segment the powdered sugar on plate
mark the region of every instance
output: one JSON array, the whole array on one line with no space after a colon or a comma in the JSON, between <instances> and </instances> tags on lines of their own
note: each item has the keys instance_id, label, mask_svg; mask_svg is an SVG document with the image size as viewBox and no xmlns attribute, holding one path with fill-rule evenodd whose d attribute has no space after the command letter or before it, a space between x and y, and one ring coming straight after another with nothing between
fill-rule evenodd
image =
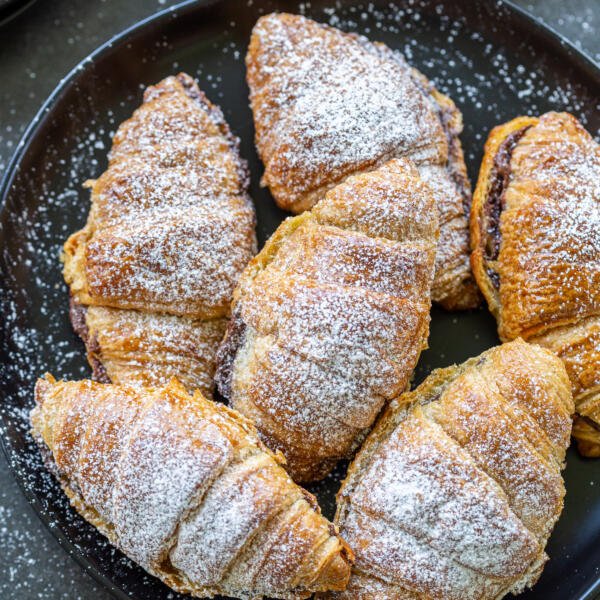
<instances>
[{"instance_id":1,"label":"powdered sugar on plate","mask_svg":"<svg viewBox=\"0 0 600 600\"><path fill-rule=\"evenodd\" d=\"M58 261L58 251L67 234L82 226L89 208L89 193L81 189L81 182L102 172L112 133L140 101L140 87L181 69L199 75L201 87L221 104L234 132L242 138L242 155L252 161L252 195L258 207L259 229L263 241L279 222L282 214L274 211L268 194L257 187L262 168L255 158L250 114L247 106L243 62L250 26L269 7L254 0L241 7L234 19L227 16L217 25L223 33L215 33L215 22L204 17L194 22L195 34L182 42L175 34L165 40L161 32L145 38L147 53L134 38L118 44L118 64L136 64L134 71L111 69L91 84L85 83L62 105L63 115L54 128L44 125L41 147L30 149L2 216L2 360L0 378L5 398L2 405L3 435L19 478L57 530L64 531L75 553L94 557L95 565L134 597L170 595L115 551L71 510L56 484L43 468L38 453L28 444L27 419L34 379L47 369L59 376L79 378L89 375L81 344L68 324L66 294ZM552 50L538 46L532 49L524 32L507 43L505 22L476 29L469 20L435 10L427 16L427 5L453 8L450 4L415 1L386 6L364 3L343 7L331 2L289 6L291 10L386 43L400 51L456 101L465 116L464 144L472 178L476 175L484 141L491 127L520 113L562 109L573 111L598 136L598 101L583 84L583 76L576 69L568 75L569 64L558 64ZM422 378L431 368L462 360L497 342L493 320L485 312L453 315L434 310L430 340L431 349L423 354L416 378ZM567 496L566 524L569 511L576 511L580 530L595 501L599 485L597 471L577 462L578 471L586 483ZM97 18L95 9L83 35L74 22L69 38L83 44L86 38L96 43L111 33L106 12ZM27 116L26 99L32 88L6 90L10 97L0 112L12 121ZM21 127L11 125L0 130L0 155L5 156L17 148ZM314 487L330 512L341 471ZM557 548L566 566L573 567L579 554L569 538ZM54 68L53 57L40 50L48 73ZM36 79L36 86L44 80L42 69L35 67ZM114 27L121 28L133 13L129 11ZM562 16L567 24L576 18L571 10ZM587 31L576 22L571 31ZM94 66L89 62L80 69L80 74ZM167 22L177 23L177 12ZM26 577L16 576L24 586ZM67 62L57 68L66 70Z\"/></svg>"}]
</instances>

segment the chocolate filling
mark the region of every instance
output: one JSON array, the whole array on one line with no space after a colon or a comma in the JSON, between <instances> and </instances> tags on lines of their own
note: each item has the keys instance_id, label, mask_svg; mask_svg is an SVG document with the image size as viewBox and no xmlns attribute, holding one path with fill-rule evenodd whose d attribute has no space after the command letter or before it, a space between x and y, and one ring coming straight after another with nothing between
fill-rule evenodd
<instances>
[{"instance_id":1,"label":"chocolate filling","mask_svg":"<svg viewBox=\"0 0 600 600\"><path fill-rule=\"evenodd\" d=\"M467 216L470 211L472 199L470 185L468 179L462 171L459 165L456 164L460 151L460 142L458 136L450 127L450 123L454 115L454 110L449 106L441 106L433 95L434 87L430 81L425 82L421 78L411 74L411 78L413 82L423 95L427 97L431 100L435 107L437 115L447 140L449 153L446 166L446 170L450 178L456 186L462 198L463 209Z\"/></svg>"},{"instance_id":2,"label":"chocolate filling","mask_svg":"<svg viewBox=\"0 0 600 600\"><path fill-rule=\"evenodd\" d=\"M484 208L484 221L485 227L484 236L484 257L486 261L496 261L499 255L501 241L500 222L500 216L505 207L505 192L509 182L511 171L511 159L516 145L531 126L526 126L512 132L502 141L496 153L490 177L490 184ZM487 273L495 288L499 290L500 284L499 273L488 267Z\"/></svg>"},{"instance_id":3,"label":"chocolate filling","mask_svg":"<svg viewBox=\"0 0 600 600\"><path fill-rule=\"evenodd\" d=\"M234 362L240 347L244 344L246 335L247 325L243 320L239 311L233 313L228 325L225 336L218 350L216 358L217 367L214 379L218 390L222 397L228 401L231 399L232 392L231 388L233 375Z\"/></svg>"},{"instance_id":4,"label":"chocolate filling","mask_svg":"<svg viewBox=\"0 0 600 600\"><path fill-rule=\"evenodd\" d=\"M581 419L589 425L595 430L600 432L600 424L599 424L595 421L589 417L582 415L578 415L580 419Z\"/></svg>"},{"instance_id":5,"label":"chocolate filling","mask_svg":"<svg viewBox=\"0 0 600 600\"><path fill-rule=\"evenodd\" d=\"M112 383L104 366L98 357L100 351L100 347L95 336L90 337L89 330L86 320L87 307L75 301L74 296L70 296L69 316L75 333L80 336L86 347L88 360L93 371L92 378L101 383Z\"/></svg>"}]
</instances>

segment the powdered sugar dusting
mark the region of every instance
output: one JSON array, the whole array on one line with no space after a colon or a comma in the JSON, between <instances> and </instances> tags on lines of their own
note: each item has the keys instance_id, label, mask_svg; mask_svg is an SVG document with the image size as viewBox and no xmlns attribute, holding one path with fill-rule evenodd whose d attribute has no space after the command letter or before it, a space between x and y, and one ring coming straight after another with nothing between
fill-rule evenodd
<instances>
[{"instance_id":1,"label":"powdered sugar dusting","mask_svg":"<svg viewBox=\"0 0 600 600\"><path fill-rule=\"evenodd\" d=\"M273 14L261 19L254 28L247 59L248 73L258 150L265 165L264 183L268 185L280 206L298 212L315 204L323 193L348 175L372 168L394 157L408 156L420 165L438 167L444 172L435 179L442 182L443 193L436 193L442 215L440 243L441 252L437 266L433 298L449 307L476 306L477 298L468 265L468 239L466 215L470 194L458 135L462 129L461 116L448 98L440 96L421 74L412 70L401 55L381 44L373 44L364 37L352 36L298 16ZM446 215L453 212L455 220L451 225Z\"/></svg>"},{"instance_id":2,"label":"powdered sugar dusting","mask_svg":"<svg viewBox=\"0 0 600 600\"><path fill-rule=\"evenodd\" d=\"M200 490L214 479L220 471L232 458L232 449L230 443L220 435L217 427L210 423L204 424L196 414L181 418L169 403L157 403L138 422L120 458L119 471L113 494L114 509L112 517L120 545L125 552L145 568L155 568L164 555L179 522Z\"/></svg>"},{"instance_id":3,"label":"powdered sugar dusting","mask_svg":"<svg viewBox=\"0 0 600 600\"><path fill-rule=\"evenodd\" d=\"M548 400L547 408L568 427L570 413L559 410L570 402L562 364L551 354L518 341L493 349L466 365L435 374L412 393L395 401L354 461L341 490L337 518L342 534L357 551L358 582L350 583L365 593L379 586L379 579L417 593L452 598L497 598L528 583L544 560L544 548L549 534L561 510L564 486L560 477L561 462L544 453L546 431L528 414L517 377L511 390L502 382L510 373L512 359L516 358L520 369L526 369L534 376L544 374L554 384L536 389L538 394ZM560 390L561 401L557 407L550 399L555 390ZM521 406L521 419L511 412L511 405ZM556 449L563 452L569 440L562 440ZM498 394L497 381L502 386L503 395Z\"/></svg>"},{"instance_id":4,"label":"powdered sugar dusting","mask_svg":"<svg viewBox=\"0 0 600 600\"><path fill-rule=\"evenodd\" d=\"M148 218L136 225L121 224L99 232L86 245L86 259L87 285L91 297L114 307L157 310L190 317L219 317L227 315L229 302L238 277L254 250L254 238L238 226L246 218L251 220L251 212L218 215L197 211L193 216L169 215L162 214Z\"/></svg>"},{"instance_id":5,"label":"powdered sugar dusting","mask_svg":"<svg viewBox=\"0 0 600 600\"><path fill-rule=\"evenodd\" d=\"M177 544L169 555L173 565L187 572L192 579L205 582L209 585L217 586L227 573L239 552L264 525L264 521L271 518L284 506L294 498L298 498L302 495L298 488L286 489L272 484L271 480L276 481L278 475L275 471L279 468L262 456L256 456L232 469L214 485L200 507L189 520L185 521L180 527Z\"/></svg>"},{"instance_id":6,"label":"powdered sugar dusting","mask_svg":"<svg viewBox=\"0 0 600 600\"><path fill-rule=\"evenodd\" d=\"M308 184L318 188L325 178L334 182L343 174L355 169L363 163L372 164L382 157L420 152L427 146L436 158L436 145L444 143L443 132L431 105L425 102L410 76L408 66L401 60L385 60L386 51L379 51L364 38L352 39L333 29L324 30L315 23L298 17L272 15L261 20L253 30L254 42L259 55L255 58L249 55L250 81L255 70L259 85L252 87L251 99L254 107L258 132L258 144L265 160L267 183L289 187L298 192L307 191ZM294 179L279 179L279 163L292 169ZM317 165L321 179L315 179L312 170ZM261 94L267 94L268 103L261 103Z\"/></svg>"},{"instance_id":7,"label":"powdered sugar dusting","mask_svg":"<svg viewBox=\"0 0 600 600\"><path fill-rule=\"evenodd\" d=\"M115 136L108 169L97 181L88 183L92 188L92 206L86 227L69 239L65 246L65 276L77 305L143 310L155 336L130 325L135 318L129 311L120 320L129 324L130 339L124 338L122 329L113 340L103 328L114 330L119 317L116 312L84 312L76 328L86 343L97 377L99 368L113 382L164 382L177 375L192 389L199 386L210 393L217 337L210 335L210 325L203 328L189 319L221 319L228 315L231 296L239 275L255 250L254 213L246 191L248 183L246 169L237 152L238 140L231 135L219 109L212 106L188 75L178 75L146 90L144 103L131 118L120 126ZM173 334L165 331L169 324L190 336L190 329L204 334L188 360L167 360L169 368L158 375L166 353L174 353ZM144 368L155 373L154 377L144 377L135 362L145 360ZM180 323L157 313L163 312L188 318ZM197 358L201 345L210 346L206 356ZM128 356L143 347L144 355ZM197 373L194 377L188 370L193 366ZM148 347L151 340L156 342L154 348Z\"/></svg>"},{"instance_id":8,"label":"powdered sugar dusting","mask_svg":"<svg viewBox=\"0 0 600 600\"><path fill-rule=\"evenodd\" d=\"M177 382L155 389L97 384L89 381L59 382L49 379L39 381L36 396L39 403L32 413L32 424L42 446L53 453L61 480L77 509L130 557L177 590L193 593L199 597L221 593L251 597L268 596L299 598L328 580L327 559L342 561L333 577L345 575L344 548L328 521L319 514L308 495L293 483L273 455L261 446L251 425L229 410L197 395L191 398ZM255 571L252 581L227 577L238 556L249 544L264 570ZM283 563L281 551L272 553L273 536L290 535L280 551L289 550ZM287 577L272 577L273 564Z\"/></svg>"},{"instance_id":9,"label":"powdered sugar dusting","mask_svg":"<svg viewBox=\"0 0 600 600\"><path fill-rule=\"evenodd\" d=\"M474 570L494 576L509 576L522 569L522 561L515 561L515 556L529 558L536 549L535 542L509 508L500 490L479 471L467 454L462 454L437 431L434 425L420 422L419 416L413 415L388 438L385 454L375 459L355 490L352 503L365 509L422 539L427 540L431 546ZM446 539L453 541L448 545Z\"/></svg>"},{"instance_id":10,"label":"powdered sugar dusting","mask_svg":"<svg viewBox=\"0 0 600 600\"><path fill-rule=\"evenodd\" d=\"M167 79L146 91L144 104L117 130L111 151L109 169L92 187L92 210L86 228L67 242L65 257L65 275L75 297L80 303L139 309L195 317L217 317L227 315L229 301L239 273L254 251L253 212L245 192L247 185L245 167L237 154L237 140L231 136L219 109L211 105L188 75ZM148 175L148 167L156 175L156 189L153 177ZM140 171L139 162L146 163L146 168ZM191 166L196 175L186 175ZM174 203L169 202L179 194Z\"/></svg>"},{"instance_id":11,"label":"powdered sugar dusting","mask_svg":"<svg viewBox=\"0 0 600 600\"><path fill-rule=\"evenodd\" d=\"M212 393L216 351L227 325L227 319L201 320L136 311L93 306L87 308L86 319L90 338L95 340L107 375L113 381L126 380L130 383L138 383L150 386L156 386L175 377L189 390L198 389L209 398Z\"/></svg>"},{"instance_id":12,"label":"powdered sugar dusting","mask_svg":"<svg viewBox=\"0 0 600 600\"><path fill-rule=\"evenodd\" d=\"M419 591L426 588L430 594L454 600L477 600L485 594L492 598L497 595L501 587L496 583L454 561L443 554L438 554L432 559L432 549L426 542L382 520L374 520L368 515L363 515L359 508L350 513L344 526L344 533L350 540L354 540L355 535L364 536L367 540L360 555L360 575L351 577L347 596L341 593L340 597L354 598L356 593L397 593L402 598L420 598Z\"/></svg>"},{"instance_id":13,"label":"powdered sugar dusting","mask_svg":"<svg viewBox=\"0 0 600 600\"><path fill-rule=\"evenodd\" d=\"M3 215L2 292L3 359L0 374L5 395L1 407L4 440L14 472L53 529L66 537L65 546L80 556L92 557L94 567L132 597L174 598L179 596L158 583L112 547L75 513L29 442L27 417L35 378L46 370L77 379L89 374L82 347L68 325L66 295L58 261L59 250L67 235L84 224L89 206L89 194L80 190L81 182L102 172L113 132L139 102L140 82L150 83L171 72L184 69L199 76L202 88L219 101L235 131L241 136L244 156L253 157L251 115L245 104L243 59L248 40L248 29L258 15L268 10L266 5L250 0L232 26L223 20L223 30L217 37L211 20L199 21L193 25L206 34L180 44L158 32L147 48L139 70L114 72L92 89L79 81L67 105L60 99L57 105L69 115L50 131L45 121L42 153L23 163ZM303 4L298 9L316 20L383 40L406 56L459 104L465 115L463 139L472 177L476 176L484 140L491 127L518 114L537 114L553 109L566 109L576 114L594 135L598 135L597 102L583 84L580 70L565 72L551 47L534 47L516 33L512 43L504 43L502 36L511 34L500 16L501 34L458 15L461 4L437 3L438 11L426 12L432 3L419 0L395 3ZM62 549L33 535L38 530L20 505L3 512L8 530L0 535L7 551L4 594L41 594L59 598L61 583L65 599L82 592L83 580L70 581L69 558L56 557ZM493 324L486 311L455 316L433 309L431 348L424 355L415 377L422 378L431 368L466 358L497 342ZM568 471L577 489L567 495L567 512L553 553L561 554L559 562L574 577L584 577L580 562L582 547L574 540L589 522L600 489L595 464L571 458ZM7 91L6 125L0 132L4 152L0 152L0 172L6 167L8 154L23 147L17 140L45 94L43 82L49 90L74 57L66 56L63 65L37 46L38 62L36 87L22 86ZM60 15L61 24L49 33L58 41L64 26L73 29L67 41L91 48L132 20L134 6L116 20L112 12L90 10L91 27ZM272 211L272 199L256 185L252 194L259 203L259 233L263 239L271 233L281 215ZM585 24L577 8L554 23L568 35L580 34L595 44L591 14ZM334 512L333 496L345 471L342 466L334 476L313 488L330 515ZM119 62L138 56L139 43L128 40L115 50ZM529 7L551 16L559 3L550 2ZM6 498L17 492L7 472ZM561 591L565 594L572 578L560 577ZM231 79L237 78L240 93L232 93ZM79 71L86 72L94 65L88 60ZM257 184L261 169L257 166L252 178ZM173 12L173 24L181 19L180 11ZM445 8L457 9L457 14L444 13ZM574 512L579 526L571 527ZM47 572L53 571L54 587ZM505 10L496 3L493 10Z\"/></svg>"},{"instance_id":14,"label":"powdered sugar dusting","mask_svg":"<svg viewBox=\"0 0 600 600\"><path fill-rule=\"evenodd\" d=\"M234 303L234 324L246 327L242 343L235 351L230 384L220 375L218 381L230 386L232 405L257 420L258 428L267 440L285 453L294 476L308 480L324 475L335 461L346 456L360 442L360 433L370 427L384 402L404 390L427 336L430 286L433 274L437 219L432 198L419 183L417 172L407 159L391 161L378 170L352 178L331 191L311 212L284 223L271 242L242 275L240 293ZM378 205L373 214L390 213L386 240L368 235L378 224L369 222L370 207ZM335 245L342 238L348 243L348 251L327 252L327 244ZM403 267L392 275L385 259L390 253ZM420 238L406 224L404 219L422 223ZM422 251L412 254L404 252L410 245ZM366 247L378 258L367 261ZM411 273L400 282L394 280L404 272ZM220 369L231 368L222 361ZM228 348L227 336L221 348ZM351 259L360 255L363 261Z\"/></svg>"}]
</instances>

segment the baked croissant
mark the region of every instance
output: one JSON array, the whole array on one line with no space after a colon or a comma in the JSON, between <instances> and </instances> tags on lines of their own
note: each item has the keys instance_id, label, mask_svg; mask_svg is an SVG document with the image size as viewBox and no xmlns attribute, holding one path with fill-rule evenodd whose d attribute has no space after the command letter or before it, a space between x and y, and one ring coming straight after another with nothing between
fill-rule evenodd
<instances>
[{"instance_id":1,"label":"baked croissant","mask_svg":"<svg viewBox=\"0 0 600 600\"><path fill-rule=\"evenodd\" d=\"M334 526L322 516L313 496L293 483L280 464L281 459L262 446L251 423L234 411L205 399L198 391L192 398L176 380L157 388L96 383L91 381L58 382L48 375L37 383L35 395L37 405L30 414L34 434L49 464L75 508L115 545L140 565L179 592L205 598L220 594L244 598L306 598L314 591L343 589L347 583L352 553L338 535Z\"/></svg>"},{"instance_id":2,"label":"baked croissant","mask_svg":"<svg viewBox=\"0 0 600 600\"><path fill-rule=\"evenodd\" d=\"M262 183L269 187L278 206L296 213L310 209L326 192L350 175L372 170L394 157L410 157L417 165L421 175L432 187L440 214L440 235L432 299L451 309L475 307L480 299L469 267L468 218L470 188L458 135L462 130L462 115L451 100L436 90L424 75L409 66L401 55L382 44L375 44L360 36L347 34L303 17L289 14L271 14L260 18L253 30L246 60L251 103L256 129L256 144L265 168Z\"/></svg>"},{"instance_id":3,"label":"baked croissant","mask_svg":"<svg viewBox=\"0 0 600 600\"><path fill-rule=\"evenodd\" d=\"M247 167L238 154L238 140L231 134L220 110L212 105L189 76L181 73L145 90L143 105L120 127L114 137L107 170L95 181L90 182L92 203L87 225L68 239L64 248L64 275L71 292L71 319L78 334L84 339L96 379L107 382L137 382L149 385L164 383L176 375L190 390L198 388L208 395L211 391L216 348L225 330L232 292L242 270L256 250L254 209L247 194L248 180Z\"/></svg>"},{"instance_id":4,"label":"baked croissant","mask_svg":"<svg viewBox=\"0 0 600 600\"><path fill-rule=\"evenodd\" d=\"M356 600L472 600L499 599L509 592L516 593L535 583L546 561L545 546L550 533L561 512L565 490L561 472L570 435L573 404L568 377L560 360L543 348L518 340L492 349L462 365L434 371L417 389L392 401L352 463L338 495L338 507L335 522L356 556L348 589L332 597Z\"/></svg>"},{"instance_id":5,"label":"baked croissant","mask_svg":"<svg viewBox=\"0 0 600 600\"><path fill-rule=\"evenodd\" d=\"M565 113L549 113L539 117L520 117L493 130L486 144L485 153L475 194L471 219L473 271L492 312L497 317L500 339L509 340L519 336L549 348L564 361L571 381L577 415L573 432L581 452L589 456L600 456L600 147L573 116Z\"/></svg>"},{"instance_id":6,"label":"baked croissant","mask_svg":"<svg viewBox=\"0 0 600 600\"><path fill-rule=\"evenodd\" d=\"M340 458L348 457L358 445L385 403L405 389L428 335L431 284L433 276L437 235L437 215L431 191L419 178L415 167L406 159L395 159L374 171L351 177L330 191L311 211L284 221L241 276L233 298L231 322L218 353L217 386L233 407L254 421L265 443L285 454L289 471L297 482L323 478Z\"/></svg>"}]
</instances>

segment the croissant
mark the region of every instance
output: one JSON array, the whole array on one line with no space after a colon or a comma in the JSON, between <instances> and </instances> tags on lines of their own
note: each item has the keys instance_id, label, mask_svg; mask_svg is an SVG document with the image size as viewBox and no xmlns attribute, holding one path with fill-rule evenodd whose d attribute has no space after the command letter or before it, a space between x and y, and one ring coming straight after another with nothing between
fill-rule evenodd
<instances>
[{"instance_id":1,"label":"croissant","mask_svg":"<svg viewBox=\"0 0 600 600\"><path fill-rule=\"evenodd\" d=\"M486 144L485 154L474 198L471 222L473 271L491 310L497 319L500 339L509 340L519 336L549 348L563 360L570 378L576 407L574 434L581 452L589 456L600 456L600 147L573 116L565 113L549 113L539 117L520 117L493 130Z\"/></svg>"},{"instance_id":2,"label":"croissant","mask_svg":"<svg viewBox=\"0 0 600 600\"><path fill-rule=\"evenodd\" d=\"M91 189L92 204L86 226L68 239L64 247L64 275L71 292L71 319L75 329L85 342L95 378L105 382L137 382L148 385L164 384L174 375L190 390L197 388L210 395L216 350L226 326L232 293L238 277L256 249L254 210L247 193L248 181L247 167L238 154L238 140L231 134L220 110L212 105L189 76L181 73L145 90L143 105L120 127L114 137L107 170L97 179L87 184Z\"/></svg>"},{"instance_id":3,"label":"croissant","mask_svg":"<svg viewBox=\"0 0 600 600\"><path fill-rule=\"evenodd\" d=\"M462 129L462 115L451 100L436 90L423 74L409 67L401 55L382 44L375 44L360 36L347 34L303 17L289 14L270 14L259 19L253 30L246 60L248 84L256 131L256 145L265 168L262 184L267 185L279 206L296 214L309 209L329 190L350 175L372 170L394 157L410 157L417 165L421 175L431 186L439 208L440 234L432 299L450 309L471 308L479 304L479 295L469 267L468 212L470 201L470 185L458 136Z\"/></svg>"},{"instance_id":4,"label":"croissant","mask_svg":"<svg viewBox=\"0 0 600 600\"><path fill-rule=\"evenodd\" d=\"M462 365L434 371L419 387L393 401L380 419L349 468L339 493L335 523L357 555L347 590L330 597L351 599L472 600L496 599L534 585L546 562L545 544L561 511L565 492L561 472L570 435L573 404L568 377L560 360L543 348L518 339L488 351Z\"/></svg>"},{"instance_id":5,"label":"croissant","mask_svg":"<svg viewBox=\"0 0 600 600\"><path fill-rule=\"evenodd\" d=\"M343 589L347 583L352 554L335 529L320 513L314 497L293 483L282 467L280 456L274 455L261 444L251 423L234 411L205 399L198 391L191 397L176 380L157 388L104 384L87 380L76 382L56 381L49 375L36 383L36 406L31 413L32 430L49 464L75 508L115 545L140 565L179 592L205 598L220 594L244 598L306 598L314 591Z\"/></svg>"},{"instance_id":6,"label":"croissant","mask_svg":"<svg viewBox=\"0 0 600 600\"><path fill-rule=\"evenodd\" d=\"M375 171L351 177L330 191L312 210L283 222L259 254L249 264L239 280L232 305L232 317L217 356L216 382L219 390L232 406L254 421L265 443L285 455L289 471L297 482L323 478L340 458L348 457L364 437L383 405L405 388L428 336L431 284L433 276L437 235L437 216L431 191L419 178L415 168L408 159L395 159Z\"/></svg>"}]
</instances>

